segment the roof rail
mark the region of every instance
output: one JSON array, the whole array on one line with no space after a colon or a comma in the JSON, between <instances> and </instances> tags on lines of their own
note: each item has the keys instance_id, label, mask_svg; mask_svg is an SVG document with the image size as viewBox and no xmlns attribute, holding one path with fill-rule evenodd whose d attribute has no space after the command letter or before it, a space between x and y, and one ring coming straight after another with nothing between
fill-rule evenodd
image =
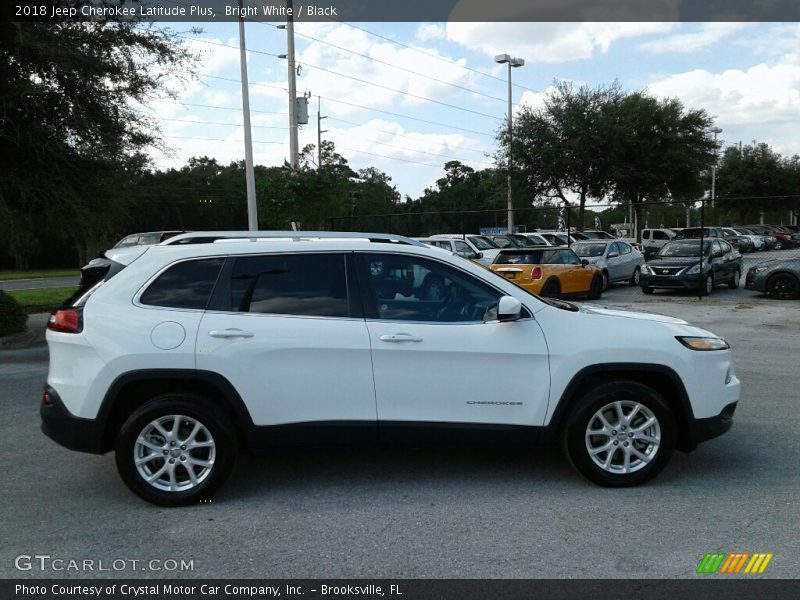
<instances>
[{"instance_id":1,"label":"roof rail","mask_svg":"<svg viewBox=\"0 0 800 600\"><path fill-rule=\"evenodd\" d=\"M423 243L404 236L382 233L344 232L314 231L195 231L187 233L176 235L158 245L173 245L211 243L223 239L238 239L254 241L258 239L284 239L298 241L309 239L364 239L371 242L384 243L395 243L423 247L427 247Z\"/></svg>"}]
</instances>

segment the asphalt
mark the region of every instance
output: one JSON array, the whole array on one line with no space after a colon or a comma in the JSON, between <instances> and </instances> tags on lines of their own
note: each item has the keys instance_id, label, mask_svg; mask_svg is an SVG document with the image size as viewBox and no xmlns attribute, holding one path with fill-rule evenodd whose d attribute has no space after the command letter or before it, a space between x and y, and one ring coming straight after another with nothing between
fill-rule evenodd
<instances>
[{"instance_id":1,"label":"asphalt","mask_svg":"<svg viewBox=\"0 0 800 600\"><path fill-rule=\"evenodd\" d=\"M41 289L76 286L79 284L79 277L68 277L66 278L50 278L32 279L4 281L0 282L0 289L7 291L16 291L36 289Z\"/></svg>"}]
</instances>

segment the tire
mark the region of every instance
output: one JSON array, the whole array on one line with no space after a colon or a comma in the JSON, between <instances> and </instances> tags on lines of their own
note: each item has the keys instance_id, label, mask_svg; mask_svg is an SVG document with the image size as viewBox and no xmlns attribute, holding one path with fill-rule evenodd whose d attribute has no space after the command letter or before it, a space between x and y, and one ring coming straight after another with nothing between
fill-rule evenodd
<instances>
[{"instance_id":1,"label":"tire","mask_svg":"<svg viewBox=\"0 0 800 600\"><path fill-rule=\"evenodd\" d=\"M590 285L590 289L587 294L587 298L591 300L595 300L600 299L605 288L603 286L603 280L599 275L595 275L592 280Z\"/></svg>"},{"instance_id":2,"label":"tire","mask_svg":"<svg viewBox=\"0 0 800 600\"><path fill-rule=\"evenodd\" d=\"M701 296L708 296L712 293L714 286L714 279L712 274L709 274L703 281L699 291Z\"/></svg>"},{"instance_id":3,"label":"tire","mask_svg":"<svg viewBox=\"0 0 800 600\"><path fill-rule=\"evenodd\" d=\"M737 269L734 274L731 280L728 284L729 288L734 290L739 288L740 281L741 275L740 271Z\"/></svg>"},{"instance_id":4,"label":"tire","mask_svg":"<svg viewBox=\"0 0 800 600\"><path fill-rule=\"evenodd\" d=\"M644 287L646 288L642 288L643 293L647 295L652 295L654 292L654 288L650 287Z\"/></svg>"},{"instance_id":5,"label":"tire","mask_svg":"<svg viewBox=\"0 0 800 600\"><path fill-rule=\"evenodd\" d=\"M774 298L782 300L792 300L800 297L800 281L794 276L788 273L779 273L771 276L767 283L766 289L768 294Z\"/></svg>"},{"instance_id":6,"label":"tire","mask_svg":"<svg viewBox=\"0 0 800 600\"><path fill-rule=\"evenodd\" d=\"M588 388L574 405L563 430L562 441L566 456L575 469L592 482L607 487L625 487L638 485L653 478L665 468L674 452L676 440L676 424L673 412L661 395L651 388L633 381L621 380Z\"/></svg>"},{"instance_id":7,"label":"tire","mask_svg":"<svg viewBox=\"0 0 800 600\"><path fill-rule=\"evenodd\" d=\"M634 270L632 276L628 282L630 286L638 286L640 282L641 270L638 265Z\"/></svg>"},{"instance_id":8,"label":"tire","mask_svg":"<svg viewBox=\"0 0 800 600\"><path fill-rule=\"evenodd\" d=\"M776 250L782 250L784 247L784 243L780 240L778 240L775 245L774 248Z\"/></svg>"},{"instance_id":9,"label":"tire","mask_svg":"<svg viewBox=\"0 0 800 600\"><path fill-rule=\"evenodd\" d=\"M204 397L186 393L169 393L152 399L134 411L124 423L117 437L115 459L119 474L130 490L143 499L157 505L170 507L191 505L210 498L227 479L233 468L237 449L236 434L229 419ZM194 449L180 442L191 440L198 444ZM146 481L147 476L156 477L153 483ZM147 459L136 464L136 457ZM149 444L140 443L143 437ZM174 432L176 440L169 439Z\"/></svg>"},{"instance_id":10,"label":"tire","mask_svg":"<svg viewBox=\"0 0 800 600\"><path fill-rule=\"evenodd\" d=\"M546 282L541 291L540 296L547 297L558 298L560 294L560 284L557 279L551 279Z\"/></svg>"},{"instance_id":11,"label":"tire","mask_svg":"<svg viewBox=\"0 0 800 600\"><path fill-rule=\"evenodd\" d=\"M606 291L608 287L609 283L609 277L608 272L604 270L603 272L602 270L602 290L600 291Z\"/></svg>"}]
</instances>

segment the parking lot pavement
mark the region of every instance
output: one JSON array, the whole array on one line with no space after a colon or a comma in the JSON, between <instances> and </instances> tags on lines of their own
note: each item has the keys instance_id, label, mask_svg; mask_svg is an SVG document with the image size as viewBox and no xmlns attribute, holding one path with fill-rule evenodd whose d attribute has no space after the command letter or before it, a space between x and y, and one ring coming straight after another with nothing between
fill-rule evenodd
<instances>
[{"instance_id":1,"label":"parking lot pavement","mask_svg":"<svg viewBox=\"0 0 800 600\"><path fill-rule=\"evenodd\" d=\"M52 288L77 286L79 282L79 277L67 277L65 278L48 278L4 281L0 282L0 289L7 291L15 291Z\"/></svg>"},{"instance_id":2,"label":"parking lot pavement","mask_svg":"<svg viewBox=\"0 0 800 600\"><path fill-rule=\"evenodd\" d=\"M671 294L645 298L640 291L626 300L627 287L604 294L603 302L683 317L730 340L743 390L732 431L687 455L679 453L657 479L642 487L618 490L595 487L573 472L556 450L450 449L305 450L240 460L236 472L213 503L175 510L147 505L128 492L115 473L113 456L82 455L60 448L39 432L38 401L47 369L45 347L0 352L0 388L4 417L0 423L0 452L5 460L0 485L0 577L209 577L614 578L691 578L706 552L769 552L775 555L763 577L796 577L800 571L800 544L795 526L800 508L800 454L797 359L800 354L800 303L737 295L724 289L703 301ZM104 572L16 570L15 557L36 554L65 559L192 560L192 570L183 572L126 570Z\"/></svg>"}]
</instances>

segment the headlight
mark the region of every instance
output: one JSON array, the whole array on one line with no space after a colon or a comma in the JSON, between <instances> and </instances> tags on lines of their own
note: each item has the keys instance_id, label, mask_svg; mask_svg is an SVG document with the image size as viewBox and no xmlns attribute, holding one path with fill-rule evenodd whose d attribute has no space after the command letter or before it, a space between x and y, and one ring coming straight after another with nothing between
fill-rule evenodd
<instances>
[{"instance_id":1,"label":"headlight","mask_svg":"<svg viewBox=\"0 0 800 600\"><path fill-rule=\"evenodd\" d=\"M696 274L700 273L701 263L698 263L690 268L684 273L688 275Z\"/></svg>"},{"instance_id":2,"label":"headlight","mask_svg":"<svg viewBox=\"0 0 800 600\"><path fill-rule=\"evenodd\" d=\"M648 275L653 275L654 273L651 267L645 264L641 268L641 273Z\"/></svg>"},{"instance_id":3,"label":"headlight","mask_svg":"<svg viewBox=\"0 0 800 600\"><path fill-rule=\"evenodd\" d=\"M729 344L722 338L710 337L696 337L676 336L676 339L689 349L700 351L706 351L725 350L729 348Z\"/></svg>"},{"instance_id":4,"label":"headlight","mask_svg":"<svg viewBox=\"0 0 800 600\"><path fill-rule=\"evenodd\" d=\"M765 271L769 268L766 266L754 266L756 267L752 267L751 271L757 274Z\"/></svg>"}]
</instances>

